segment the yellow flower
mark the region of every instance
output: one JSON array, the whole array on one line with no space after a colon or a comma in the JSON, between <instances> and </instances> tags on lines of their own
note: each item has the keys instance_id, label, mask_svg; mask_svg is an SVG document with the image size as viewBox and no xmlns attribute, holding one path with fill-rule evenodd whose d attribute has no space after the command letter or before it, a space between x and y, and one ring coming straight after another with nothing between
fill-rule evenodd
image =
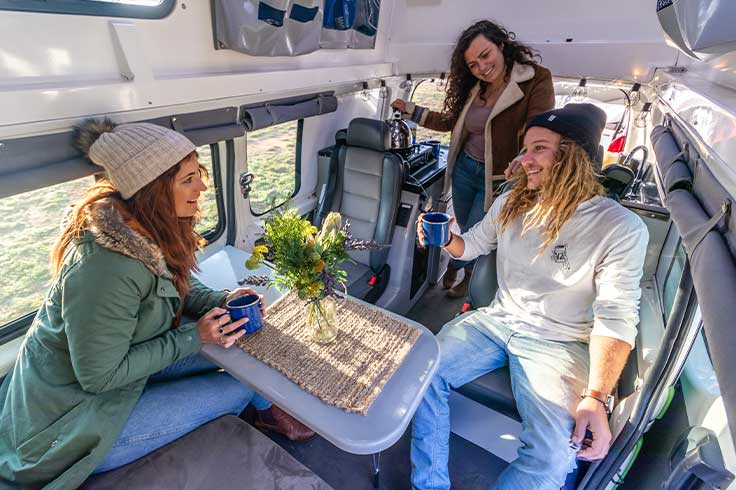
<instances>
[{"instance_id":1,"label":"yellow flower","mask_svg":"<svg viewBox=\"0 0 736 490\"><path fill-rule=\"evenodd\" d=\"M331 235L334 237L339 231L342 225L340 213L336 212L332 212L327 215L324 221L319 237L320 241Z\"/></svg>"},{"instance_id":2,"label":"yellow flower","mask_svg":"<svg viewBox=\"0 0 736 490\"><path fill-rule=\"evenodd\" d=\"M264 255L268 253L268 247L264 245L256 245L254 248L252 253L255 255Z\"/></svg>"},{"instance_id":3,"label":"yellow flower","mask_svg":"<svg viewBox=\"0 0 736 490\"><path fill-rule=\"evenodd\" d=\"M254 270L258 268L260 263L262 259L262 256L254 255L252 255L246 262L246 268L249 270Z\"/></svg>"},{"instance_id":4,"label":"yellow flower","mask_svg":"<svg viewBox=\"0 0 736 490\"><path fill-rule=\"evenodd\" d=\"M323 271L326 265L324 261L320 259L320 260L317 261L314 267L314 272L316 272L318 273Z\"/></svg>"}]
</instances>

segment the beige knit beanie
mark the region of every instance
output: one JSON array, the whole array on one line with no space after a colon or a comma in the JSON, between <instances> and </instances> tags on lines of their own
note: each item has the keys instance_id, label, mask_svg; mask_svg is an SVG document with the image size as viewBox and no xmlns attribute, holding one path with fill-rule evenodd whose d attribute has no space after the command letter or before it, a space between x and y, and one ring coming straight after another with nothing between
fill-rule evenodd
<instances>
[{"instance_id":1,"label":"beige knit beanie","mask_svg":"<svg viewBox=\"0 0 736 490\"><path fill-rule=\"evenodd\" d=\"M151 123L135 123L115 125L108 119L102 120L87 120L76 129L76 145L91 161L105 169L112 184L121 194L124 199L128 199L145 186L153 181L196 149L195 145L187 138L178 132Z\"/></svg>"}]
</instances>

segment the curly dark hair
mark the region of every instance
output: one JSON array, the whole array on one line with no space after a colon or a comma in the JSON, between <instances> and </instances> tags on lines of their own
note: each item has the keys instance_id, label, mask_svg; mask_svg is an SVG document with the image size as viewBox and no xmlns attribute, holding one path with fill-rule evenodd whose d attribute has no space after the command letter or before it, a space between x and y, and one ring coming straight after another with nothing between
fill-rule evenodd
<instances>
[{"instance_id":1,"label":"curly dark hair","mask_svg":"<svg viewBox=\"0 0 736 490\"><path fill-rule=\"evenodd\" d=\"M477 83L478 79L473 75L467 66L464 55L472 41L480 35L492 42L502 50L507 77L510 73L514 63L529 65L536 65L535 58L541 62L541 56L531 48L517 41L515 33L496 23L486 20L481 20L466 28L461 34L452 53L450 72L443 111L456 119L462 110L473 86ZM486 82L481 81L480 92L482 98L487 86Z\"/></svg>"}]
</instances>

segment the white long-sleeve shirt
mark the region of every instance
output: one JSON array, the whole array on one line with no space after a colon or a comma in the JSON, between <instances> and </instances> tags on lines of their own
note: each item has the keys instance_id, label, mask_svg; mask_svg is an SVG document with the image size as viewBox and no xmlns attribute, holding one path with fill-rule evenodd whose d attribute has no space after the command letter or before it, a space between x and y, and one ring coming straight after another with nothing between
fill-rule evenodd
<instances>
[{"instance_id":1,"label":"white long-sleeve shirt","mask_svg":"<svg viewBox=\"0 0 736 490\"><path fill-rule=\"evenodd\" d=\"M648 230L640 218L613 200L598 196L582 203L562 227L559 236L538 256L539 246L543 243L542 228L533 229L521 236L521 218L517 218L501 235L498 220L501 208L510 194L504 194L495 201L483 220L462 236L465 248L460 260L470 260L497 249L498 290L491 304L483 308L493 321L497 321L514 330L552 340L588 342L591 335L616 338L634 346L639 318L638 309L641 293L640 284L648 241Z\"/></svg>"}]
</instances>

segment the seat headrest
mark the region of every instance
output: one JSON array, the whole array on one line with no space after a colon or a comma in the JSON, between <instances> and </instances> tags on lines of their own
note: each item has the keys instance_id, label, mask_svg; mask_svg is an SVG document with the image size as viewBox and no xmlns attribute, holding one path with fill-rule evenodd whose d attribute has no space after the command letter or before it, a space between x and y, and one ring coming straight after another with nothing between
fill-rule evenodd
<instances>
[{"instance_id":1,"label":"seat headrest","mask_svg":"<svg viewBox=\"0 0 736 490\"><path fill-rule=\"evenodd\" d=\"M635 178L634 172L628 167L617 164L610 164L602 169L601 174L602 176L601 183L612 198L613 197L619 199L619 200L624 197L630 188Z\"/></svg>"},{"instance_id":2,"label":"seat headrest","mask_svg":"<svg viewBox=\"0 0 736 490\"><path fill-rule=\"evenodd\" d=\"M387 123L381 120L366 118L355 118L350 122L347 133L347 146L356 146L382 152L389 150L391 147L391 141L389 127Z\"/></svg>"}]
</instances>

